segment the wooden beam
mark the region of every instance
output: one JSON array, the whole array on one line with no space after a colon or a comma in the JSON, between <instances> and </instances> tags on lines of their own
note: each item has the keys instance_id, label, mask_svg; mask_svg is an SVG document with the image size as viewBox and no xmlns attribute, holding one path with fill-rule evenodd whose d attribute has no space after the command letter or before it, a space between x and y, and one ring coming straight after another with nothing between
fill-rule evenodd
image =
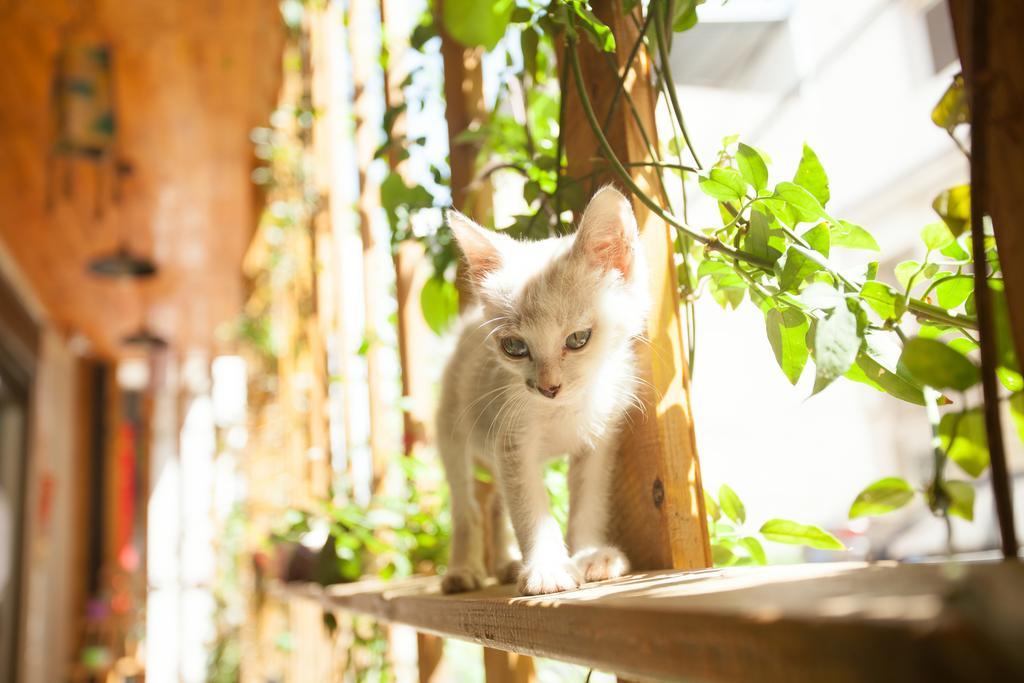
<instances>
[{"instance_id":1,"label":"wooden beam","mask_svg":"<svg viewBox=\"0 0 1024 683\"><path fill-rule=\"evenodd\" d=\"M537 679L535 668L532 658L519 654L491 648L484 648L484 662L485 678L488 683L534 683Z\"/></svg>"},{"instance_id":2,"label":"wooden beam","mask_svg":"<svg viewBox=\"0 0 1024 683\"><path fill-rule=\"evenodd\" d=\"M1022 680L1024 665L1024 564L917 565L829 563L751 568L654 572L586 586L575 592L534 597L518 597L509 585L461 595L440 595L438 577L333 586L294 585L274 588L295 598L318 600L327 609L351 611L504 650L564 660L643 679L721 681L752 680L768 683L798 680L829 681L935 681Z\"/></svg>"},{"instance_id":3,"label":"wooden beam","mask_svg":"<svg viewBox=\"0 0 1024 683\"><path fill-rule=\"evenodd\" d=\"M987 47L989 68L983 86L988 88L987 144L986 149L988 186L987 203L999 251L1017 356L1019 361L1024 361L1024 222L1020 220L1017 204L1018 194L1024 186L1024 118L1021 111L1021 103L1024 99L1024 43L1020 39L1020 32L1024 24L1024 4L1017 2L994 1L989 3L991 29ZM951 9L959 52L965 75L970 79L970 31L968 23L968 1L952 0Z\"/></svg>"},{"instance_id":4,"label":"wooden beam","mask_svg":"<svg viewBox=\"0 0 1024 683\"><path fill-rule=\"evenodd\" d=\"M637 345L640 375L654 387L643 399L648 407L646 420L638 415L621 448L614 497L613 536L636 569L701 568L712 566L689 392L689 370L686 364L671 229L638 201L633 202L649 267L652 305L647 334L650 343ZM587 93L599 118L604 120L612 104L617 79L605 56L582 39L578 49ZM637 124L620 97L605 133L618 159L633 162L650 160ZM640 52L625 83L653 144L657 145L654 110L656 97L645 52ZM579 178L595 171L594 161L600 156L597 139L585 122L566 128L565 137L568 176ZM601 0L591 3L597 16L612 28L618 48L613 60L621 71L638 32L631 18L623 13L620 0ZM579 94L571 83L563 84L567 121L586 122ZM656 181L651 170L636 167L633 178L641 188L653 195ZM615 182L611 170L596 174L595 187Z\"/></svg>"}]
</instances>

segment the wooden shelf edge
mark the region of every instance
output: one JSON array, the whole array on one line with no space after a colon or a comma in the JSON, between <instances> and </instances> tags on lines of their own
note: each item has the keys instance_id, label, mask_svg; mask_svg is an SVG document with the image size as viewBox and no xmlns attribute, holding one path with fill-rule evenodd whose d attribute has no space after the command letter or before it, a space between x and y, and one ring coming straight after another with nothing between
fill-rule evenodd
<instances>
[{"instance_id":1,"label":"wooden shelf edge","mask_svg":"<svg viewBox=\"0 0 1024 683\"><path fill-rule=\"evenodd\" d=\"M372 581L325 587L306 584L277 584L270 590L281 598L316 600L327 610L358 612L446 637L468 640L493 648L569 661L646 680L872 681L883 680L1024 680L1024 563L933 565L839 563L711 570L648 572L585 587L570 593L539 597L517 597L512 587L495 586L476 592L453 596L440 596L438 577L420 577L397 581Z\"/></svg>"}]
</instances>

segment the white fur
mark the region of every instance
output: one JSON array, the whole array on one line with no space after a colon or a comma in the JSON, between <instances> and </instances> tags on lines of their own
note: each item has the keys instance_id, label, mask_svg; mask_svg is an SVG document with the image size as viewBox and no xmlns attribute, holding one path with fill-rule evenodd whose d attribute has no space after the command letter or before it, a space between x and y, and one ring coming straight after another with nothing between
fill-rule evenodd
<instances>
[{"instance_id":1,"label":"white fur","mask_svg":"<svg viewBox=\"0 0 1024 683\"><path fill-rule=\"evenodd\" d=\"M478 305L466 314L456 349L445 371L438 420L438 441L451 489L453 532L449 569L442 586L447 593L478 588L486 576L482 516L474 497L474 461L494 473L497 487L487 510L493 530L490 573L505 581L517 580L523 594L538 594L573 589L582 582L620 576L629 569L623 554L607 544L608 492L620 429L638 386L632 345L643 332L648 305L647 277L630 202L612 188L599 190L586 210L576 235L524 243L477 226L464 216L451 212L448 219L466 259ZM546 461L567 454L570 459L570 517L567 543L550 511L541 473ZM509 334L522 338L530 348L529 358L511 359L501 349L500 340ZM564 347L567 335L591 328L590 341L578 351ZM545 397L534 387L560 386L555 398ZM507 507L519 548L509 534Z\"/></svg>"}]
</instances>

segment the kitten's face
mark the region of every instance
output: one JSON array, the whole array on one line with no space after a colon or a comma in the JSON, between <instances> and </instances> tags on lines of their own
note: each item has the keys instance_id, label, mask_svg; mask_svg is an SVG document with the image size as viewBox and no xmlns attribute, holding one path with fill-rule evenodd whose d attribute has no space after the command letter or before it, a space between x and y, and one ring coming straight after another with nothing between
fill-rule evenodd
<instances>
[{"instance_id":1,"label":"kitten's face","mask_svg":"<svg viewBox=\"0 0 1024 683\"><path fill-rule=\"evenodd\" d=\"M576 236L523 243L468 223L464 217L453 215L449 218L466 258L488 324L488 343L495 360L520 379L537 401L561 403L583 399L601 384L602 373L616 364L631 363L632 338L642 333L647 306L646 274L640 252L635 220L627 200L608 187L598 193L587 208Z\"/></svg>"}]
</instances>

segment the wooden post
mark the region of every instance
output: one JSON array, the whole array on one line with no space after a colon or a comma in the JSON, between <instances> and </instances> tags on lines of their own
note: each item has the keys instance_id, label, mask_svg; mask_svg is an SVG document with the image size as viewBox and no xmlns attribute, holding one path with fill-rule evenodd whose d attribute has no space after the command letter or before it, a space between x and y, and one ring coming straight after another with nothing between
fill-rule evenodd
<instances>
[{"instance_id":1,"label":"wooden post","mask_svg":"<svg viewBox=\"0 0 1024 683\"><path fill-rule=\"evenodd\" d=\"M694 569L712 566L690 402L688 369L686 365L670 227L651 214L638 200L633 202L649 267L652 302L648 331L649 344L637 345L641 376L653 384L653 391L643 398L648 407L647 419L637 418L622 444L614 495L613 538L629 557L634 569ZM594 171L593 160L601 156L597 141L586 120L578 93L572 80L562 86L566 102L566 121L579 123L566 127L564 135L569 177L582 177ZM600 121L605 119L618 82L605 57L584 40L579 41L578 48L586 91ZM604 132L619 160L633 162L649 160L640 132L628 108L620 98ZM646 54L641 50L625 83L651 138L656 143L655 112L656 95ZM638 32L631 18L623 14L621 0L596 0L591 3L597 16L613 30L617 44L616 63L621 71ZM652 171L635 167L633 178L642 189L654 194L656 181ZM616 181L611 170L597 176L595 186Z\"/></svg>"},{"instance_id":2,"label":"wooden post","mask_svg":"<svg viewBox=\"0 0 1024 683\"><path fill-rule=\"evenodd\" d=\"M355 140L359 185L357 207L363 254L363 276L367 381L370 420L369 441L372 463L374 491L386 475L388 455L385 436L384 406L380 394L379 342L376 331L376 319L381 286L377 274L378 267L376 239L373 228L374 219L380 207L379 185L367 173L376 152L379 124L374 115L375 111L369 86L379 63L380 46L376 41L380 31L377 3L372 0L351 0L348 9L348 39L352 70L353 95L353 111L355 119Z\"/></svg>"},{"instance_id":3,"label":"wooden post","mask_svg":"<svg viewBox=\"0 0 1024 683\"><path fill-rule=\"evenodd\" d=\"M349 161L342 148L347 132L349 107L347 85L349 76L343 69L344 23L343 10L339 3L327 3L315 13L311 25L312 94L314 107L320 114L314 119L313 148L321 210L317 216L316 247L319 265L318 306L320 313L321 333L325 339L332 338L337 346L333 371L339 378L343 394L339 446L343 453L348 454L352 446L352 405L356 400L356 383L352 381L350 356L345 349L347 309L345 305L342 251L355 227L350 204L346 167ZM334 495L344 495L339 490Z\"/></svg>"},{"instance_id":4,"label":"wooden post","mask_svg":"<svg viewBox=\"0 0 1024 683\"><path fill-rule=\"evenodd\" d=\"M417 448L427 443L427 425L431 423L433 414L432 391L428 369L432 362L427 350L417 340L429 339L433 334L422 314L420 299L423 286L430 276L431 269L422 243L410 238L398 245L393 255L396 279L397 311L399 353L402 373L403 396L406 402L403 414L404 436L404 454L413 455ZM387 29L387 17L396 15L401 11L403 3L392 0L380 0L381 18L388 57L388 66L384 73L384 88L386 105L389 109L399 105L405 100L401 85L406 75L402 58L408 47L407 38L397 31ZM389 165L408 185L413 182L407 173L407 165L401 160L397 146L391 146L388 157ZM392 135L397 138L405 135L405 113L395 117L392 123Z\"/></svg>"},{"instance_id":5,"label":"wooden post","mask_svg":"<svg viewBox=\"0 0 1024 683\"><path fill-rule=\"evenodd\" d=\"M1024 265L1024 229L1016 204L1017 194L1024 185L1024 119L1019 106L1024 96L1024 44L1019 39L1019 32L1024 23L1024 5L1018 2L989 2L991 29L988 44L988 72L983 77L988 88L987 142L986 147L988 187L987 204L998 246L1017 357L1024 363ZM968 79L970 75L970 29L968 23L968 1L952 0L951 9L961 61Z\"/></svg>"},{"instance_id":6,"label":"wooden post","mask_svg":"<svg viewBox=\"0 0 1024 683\"><path fill-rule=\"evenodd\" d=\"M429 339L433 333L423 317L420 298L423 287L430 275L430 265L421 242L410 239L399 244L393 254L396 282L398 339L403 395L406 404L403 413L403 453L416 458L428 441L427 425L431 424L434 409L432 388L428 369L432 361L420 340ZM384 74L385 105L389 108L396 107L405 100L401 85L406 75L402 57L408 47L407 37L387 26L388 17L398 15L404 3L393 0L380 0L382 35L389 58ZM443 663L444 640L431 634L417 633L416 642L418 675L421 683L442 679L445 674ZM408 185L407 165L402 162L396 145L389 150L389 165ZM405 134L405 117L402 113L392 121L391 135L397 138Z\"/></svg>"},{"instance_id":7,"label":"wooden post","mask_svg":"<svg viewBox=\"0 0 1024 683\"><path fill-rule=\"evenodd\" d=\"M983 230L985 215L991 217L1002 266L1011 330L1018 359L1024 358L1024 271L1020 266L1024 250L1024 233L1015 214L1016 195L1024 181L1024 127L1020 114L1020 100L1024 93L1024 51L1017 37L1024 18L1024 9L1015 3L976 0L971 3L956 2L953 6L953 18L965 76L971 120L971 231L974 259L974 285L981 346L980 351L985 424L991 463L990 471L1003 555L1006 560L1017 559L1019 545L1016 535L1013 505L1013 484L1006 457L1000 414L996 368L1001 365L996 304L988 279Z\"/></svg>"}]
</instances>

